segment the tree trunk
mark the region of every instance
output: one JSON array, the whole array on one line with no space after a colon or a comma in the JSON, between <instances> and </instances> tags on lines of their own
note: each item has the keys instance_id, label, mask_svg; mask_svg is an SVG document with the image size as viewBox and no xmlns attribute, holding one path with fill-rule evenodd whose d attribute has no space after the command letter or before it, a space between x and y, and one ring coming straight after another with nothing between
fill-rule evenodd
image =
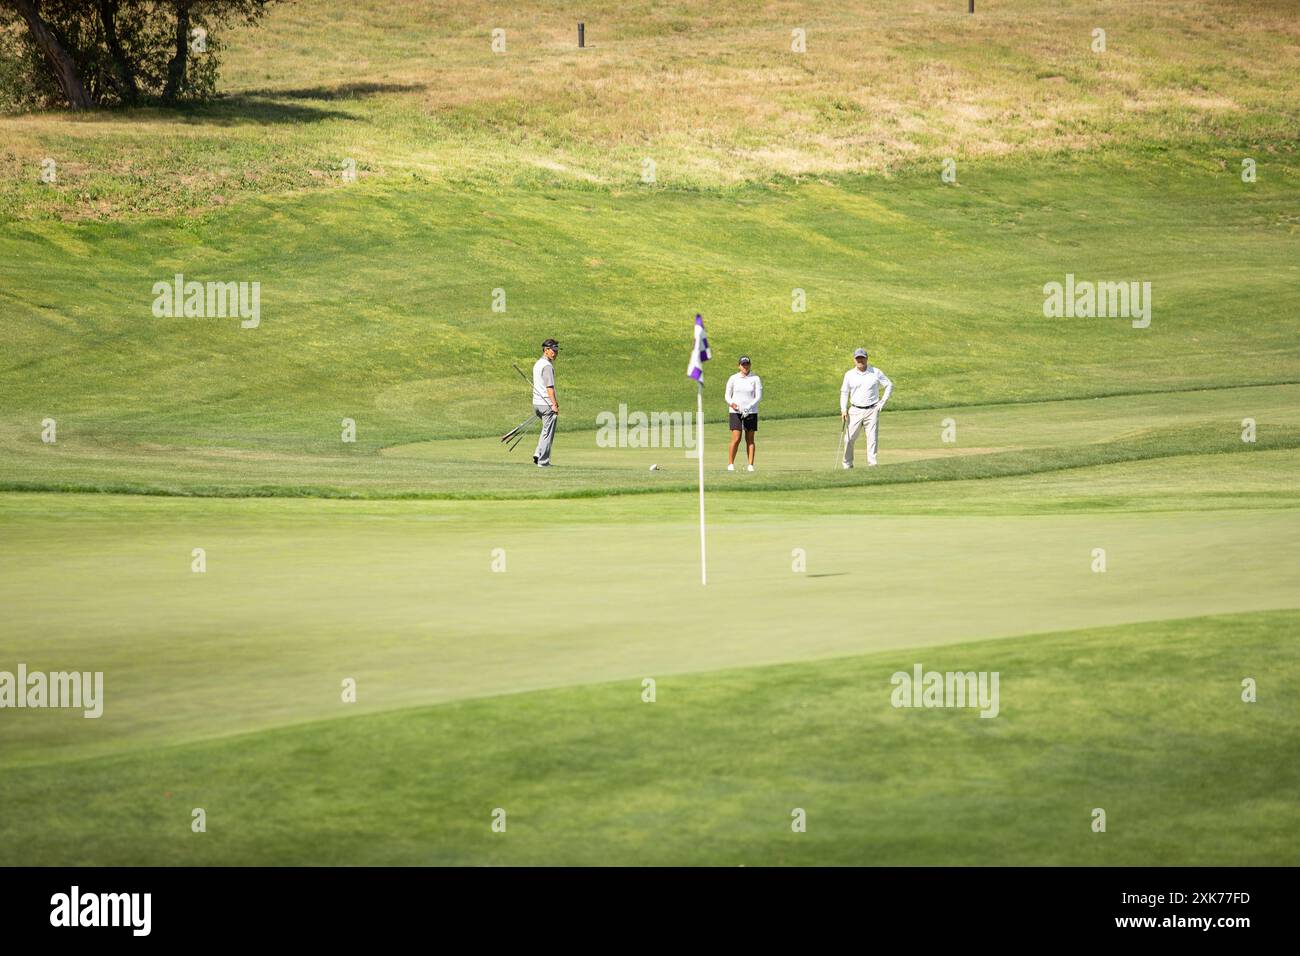
<instances>
[{"instance_id":1,"label":"tree trunk","mask_svg":"<svg viewBox=\"0 0 1300 956\"><path fill-rule=\"evenodd\" d=\"M134 68L128 60L117 32L116 17L119 6L119 0L99 0L99 12L107 47L114 64L117 78L118 93L125 105L135 105L139 99L139 91Z\"/></svg>"},{"instance_id":2,"label":"tree trunk","mask_svg":"<svg viewBox=\"0 0 1300 956\"><path fill-rule=\"evenodd\" d=\"M168 65L168 74L163 94L164 102L175 103L180 94L185 77L190 37L190 14L191 0L176 0L175 5L176 15L175 52Z\"/></svg>"},{"instance_id":3,"label":"tree trunk","mask_svg":"<svg viewBox=\"0 0 1300 956\"><path fill-rule=\"evenodd\" d=\"M40 15L39 0L11 0L26 23L31 35L50 63L69 106L73 109L91 109L94 104L88 93L72 58L57 38L51 28Z\"/></svg>"}]
</instances>

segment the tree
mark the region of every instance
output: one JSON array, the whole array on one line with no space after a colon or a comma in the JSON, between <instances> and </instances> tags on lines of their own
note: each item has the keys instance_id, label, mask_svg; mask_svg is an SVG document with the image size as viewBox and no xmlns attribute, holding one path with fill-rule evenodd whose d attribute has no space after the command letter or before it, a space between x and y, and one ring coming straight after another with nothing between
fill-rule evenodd
<instances>
[{"instance_id":1,"label":"tree","mask_svg":"<svg viewBox=\"0 0 1300 956\"><path fill-rule=\"evenodd\" d=\"M31 40L44 56L69 106L74 110L90 108L93 104L84 84L78 67L57 34L57 28L43 19L40 8L40 0L5 0L6 5L16 11L26 24Z\"/></svg>"},{"instance_id":2,"label":"tree","mask_svg":"<svg viewBox=\"0 0 1300 956\"><path fill-rule=\"evenodd\" d=\"M116 21L120 11L119 0L99 0L98 11L108 53L112 61L117 81L119 98L126 105L135 105L140 99L139 86L135 69L123 47Z\"/></svg>"},{"instance_id":3,"label":"tree","mask_svg":"<svg viewBox=\"0 0 1300 956\"><path fill-rule=\"evenodd\" d=\"M192 0L172 0L175 13L175 23L173 53L168 65L166 84L163 93L164 102L173 103L178 99L184 80L191 36L191 25L190 16L193 5Z\"/></svg>"},{"instance_id":4,"label":"tree","mask_svg":"<svg viewBox=\"0 0 1300 956\"><path fill-rule=\"evenodd\" d=\"M17 77L21 89L0 90L0 98L45 106L60 99L76 110L98 105L132 105L153 100L170 104L205 98L215 90L220 44L213 35L232 22L256 23L275 0L0 0L0 42L0 65L0 77ZM25 27L15 42L11 32Z\"/></svg>"}]
</instances>

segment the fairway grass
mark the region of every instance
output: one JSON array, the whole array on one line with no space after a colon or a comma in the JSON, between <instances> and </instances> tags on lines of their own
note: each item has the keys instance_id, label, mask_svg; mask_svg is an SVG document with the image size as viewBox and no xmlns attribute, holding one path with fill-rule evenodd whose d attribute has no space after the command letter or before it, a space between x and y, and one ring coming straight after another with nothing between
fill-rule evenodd
<instances>
[{"instance_id":1,"label":"fairway grass","mask_svg":"<svg viewBox=\"0 0 1300 956\"><path fill-rule=\"evenodd\" d=\"M531 396L510 365L529 365L546 335L563 343L556 376L562 405L560 430L592 433L601 413L687 411L695 400L684 371L692 315L703 312L715 355L706 372L706 419L724 420L722 388L737 356L750 353L765 384L764 421L836 414L840 379L860 344L897 384L889 412L1299 382L1300 266L1291 216L1296 188L1284 181L1252 185L1194 168L1097 164L989 168L957 190L920 175L889 182L843 179L733 197L372 188L263 201L190 227L179 223L15 223L0 229L0 428L5 438L0 481L59 466L40 454L43 420L55 420L61 441L83 457L129 455L145 475L151 459L212 457L249 468L300 456L364 459L385 449L438 439L500 435L528 413ZM1043 316L1043 285L1073 274L1088 280L1151 282L1151 325L1135 329L1128 318L1062 319ZM260 282L260 325L242 329L238 318L155 318L153 286L180 273L191 280ZM356 444L341 442L344 418L356 422ZM791 311L795 288L807 295L807 312ZM506 312L493 312L493 289L504 289ZM134 480L120 471L111 487Z\"/></svg>"},{"instance_id":2,"label":"fairway grass","mask_svg":"<svg viewBox=\"0 0 1300 956\"><path fill-rule=\"evenodd\" d=\"M1300 615L1291 611L1177 620L687 676L644 671L615 682L341 719L95 759L6 768L0 779L0 864L125 865L371 864L790 865L1296 865L1300 813L1293 796L1300 785L1300 658L1291 639ZM919 663L929 671L998 671L1000 713L986 720L973 709L894 709L890 675ZM655 702L642 703L642 677L657 677ZM1258 682L1258 703L1240 699L1246 676ZM191 833L191 809L205 810L207 832ZM793 809L807 814L807 833L791 832ZM496 807L508 813L505 833L491 831ZM1091 831L1096 807L1106 811L1106 832Z\"/></svg>"},{"instance_id":3,"label":"fairway grass","mask_svg":"<svg viewBox=\"0 0 1300 956\"><path fill-rule=\"evenodd\" d=\"M727 426L709 423L704 437L710 490L794 490L872 486L1037 474L1109 463L1212 454L1227 457L1300 447L1300 384L1122 396L1113 398L888 412L881 419L880 467L868 469L860 438L857 469L846 473L838 468L839 417L765 421L759 427L757 473L725 473ZM558 437L552 470L543 472L531 467L536 428L511 452L494 437L420 442L377 449L340 444L332 451L249 450L238 446L111 444L78 431L76 422L65 422L60 443L49 445L14 426L0 426L0 491L94 491L159 495L491 499L594 496L691 490L697 483L694 428L675 431L675 447L626 447L642 439L619 439L620 447L609 447L610 433L569 431ZM1246 419L1255 422L1254 441L1242 440ZM671 444L665 428L655 443ZM1222 467L1222 457L1206 462L1208 468Z\"/></svg>"}]
</instances>

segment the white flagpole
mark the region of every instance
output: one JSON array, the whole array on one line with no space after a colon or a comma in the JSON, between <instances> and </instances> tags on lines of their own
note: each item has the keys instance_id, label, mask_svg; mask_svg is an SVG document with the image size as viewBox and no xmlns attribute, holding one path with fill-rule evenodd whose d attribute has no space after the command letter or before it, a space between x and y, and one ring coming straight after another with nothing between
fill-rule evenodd
<instances>
[{"instance_id":1,"label":"white flagpole","mask_svg":"<svg viewBox=\"0 0 1300 956\"><path fill-rule=\"evenodd\" d=\"M701 574L701 586L707 586L706 559L705 525L704 472L703 429L702 392L702 380L698 383L697 398L697 451L699 463L699 506L700 528Z\"/></svg>"}]
</instances>

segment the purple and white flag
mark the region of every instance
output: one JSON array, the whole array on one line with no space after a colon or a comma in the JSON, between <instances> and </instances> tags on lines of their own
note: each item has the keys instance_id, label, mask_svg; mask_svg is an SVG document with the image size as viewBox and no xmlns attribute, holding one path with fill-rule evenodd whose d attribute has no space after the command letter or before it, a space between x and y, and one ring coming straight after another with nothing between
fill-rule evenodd
<instances>
[{"instance_id":1,"label":"purple and white flag","mask_svg":"<svg viewBox=\"0 0 1300 956\"><path fill-rule=\"evenodd\" d=\"M694 344L687 371L688 377L702 384L703 374L703 363L711 359L711 353L701 315L697 314L695 318L694 339Z\"/></svg>"}]
</instances>

